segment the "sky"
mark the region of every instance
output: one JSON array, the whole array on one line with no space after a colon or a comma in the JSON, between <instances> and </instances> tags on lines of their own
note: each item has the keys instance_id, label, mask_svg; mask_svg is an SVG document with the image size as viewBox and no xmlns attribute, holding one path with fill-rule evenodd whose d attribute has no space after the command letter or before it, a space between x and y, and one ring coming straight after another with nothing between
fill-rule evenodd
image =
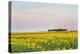
<instances>
[{"instance_id":1,"label":"sky","mask_svg":"<svg viewBox=\"0 0 80 54\"><path fill-rule=\"evenodd\" d=\"M11 18L11 28L12 32L28 32L43 31L48 31L48 29L53 29L62 28L72 30L77 30L78 28L78 9L77 5L64 4L60 4L48 3L41 3L31 2L17 1L13 1L12 4L11 9L12 7Z\"/></svg>"}]
</instances>

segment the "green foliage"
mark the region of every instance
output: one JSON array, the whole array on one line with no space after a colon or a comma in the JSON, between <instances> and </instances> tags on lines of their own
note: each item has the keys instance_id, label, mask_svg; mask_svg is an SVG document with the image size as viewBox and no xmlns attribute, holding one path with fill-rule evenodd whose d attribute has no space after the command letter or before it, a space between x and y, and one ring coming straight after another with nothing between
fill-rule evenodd
<instances>
[{"instance_id":1,"label":"green foliage","mask_svg":"<svg viewBox=\"0 0 80 54\"><path fill-rule=\"evenodd\" d=\"M43 51L56 50L63 50L67 49L65 50L70 49L77 49L78 47L78 40L77 33L73 33L69 32L71 33L57 33L43 34L32 34L28 36L29 35L19 35L19 34L11 37L13 38L10 40L12 40L11 43L11 47L12 53L23 52L30 52L39 51Z\"/></svg>"}]
</instances>

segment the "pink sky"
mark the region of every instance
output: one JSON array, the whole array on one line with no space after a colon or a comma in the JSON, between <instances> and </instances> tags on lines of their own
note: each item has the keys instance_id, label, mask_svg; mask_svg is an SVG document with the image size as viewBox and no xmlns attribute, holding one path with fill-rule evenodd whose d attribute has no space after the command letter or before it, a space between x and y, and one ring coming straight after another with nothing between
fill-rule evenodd
<instances>
[{"instance_id":1,"label":"pink sky","mask_svg":"<svg viewBox=\"0 0 80 54\"><path fill-rule=\"evenodd\" d=\"M12 31L24 31L22 32L27 31L27 32L30 31L47 31L49 29L59 28L63 28L77 30L78 25L77 10L77 5L71 5L57 4L53 4L41 3L37 3L23 2L12 2L12 26L11 24L12 28Z\"/></svg>"}]
</instances>

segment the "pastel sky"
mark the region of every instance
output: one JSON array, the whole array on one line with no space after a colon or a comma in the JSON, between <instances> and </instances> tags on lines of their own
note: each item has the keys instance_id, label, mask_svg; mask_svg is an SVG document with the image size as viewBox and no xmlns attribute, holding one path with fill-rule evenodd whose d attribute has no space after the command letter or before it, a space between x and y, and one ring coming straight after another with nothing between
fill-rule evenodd
<instances>
[{"instance_id":1,"label":"pastel sky","mask_svg":"<svg viewBox=\"0 0 80 54\"><path fill-rule=\"evenodd\" d=\"M18 1L13 1L12 4L12 16L11 14L12 17L11 22L12 22L11 26L12 26L11 30L13 31L11 32L26 32L24 31L29 32L33 31L31 32L36 31L47 31L48 29L63 28L67 29L71 30L69 29L77 30L78 28L77 29L78 25L78 15L77 17L78 13L78 10L77 5L62 4L43 3L28 2Z\"/></svg>"}]
</instances>

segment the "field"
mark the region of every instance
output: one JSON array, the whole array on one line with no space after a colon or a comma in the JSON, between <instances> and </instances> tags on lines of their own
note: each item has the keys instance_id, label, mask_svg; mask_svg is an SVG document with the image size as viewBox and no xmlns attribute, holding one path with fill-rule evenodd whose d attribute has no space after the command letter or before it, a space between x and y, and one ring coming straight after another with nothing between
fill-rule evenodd
<instances>
[{"instance_id":1,"label":"field","mask_svg":"<svg viewBox=\"0 0 80 54\"><path fill-rule=\"evenodd\" d=\"M47 51L60 50L75 49L79 48L78 47L78 32L12 32L9 37L9 45L11 49L12 54L13 53L18 52L27 52L42 51Z\"/></svg>"}]
</instances>

